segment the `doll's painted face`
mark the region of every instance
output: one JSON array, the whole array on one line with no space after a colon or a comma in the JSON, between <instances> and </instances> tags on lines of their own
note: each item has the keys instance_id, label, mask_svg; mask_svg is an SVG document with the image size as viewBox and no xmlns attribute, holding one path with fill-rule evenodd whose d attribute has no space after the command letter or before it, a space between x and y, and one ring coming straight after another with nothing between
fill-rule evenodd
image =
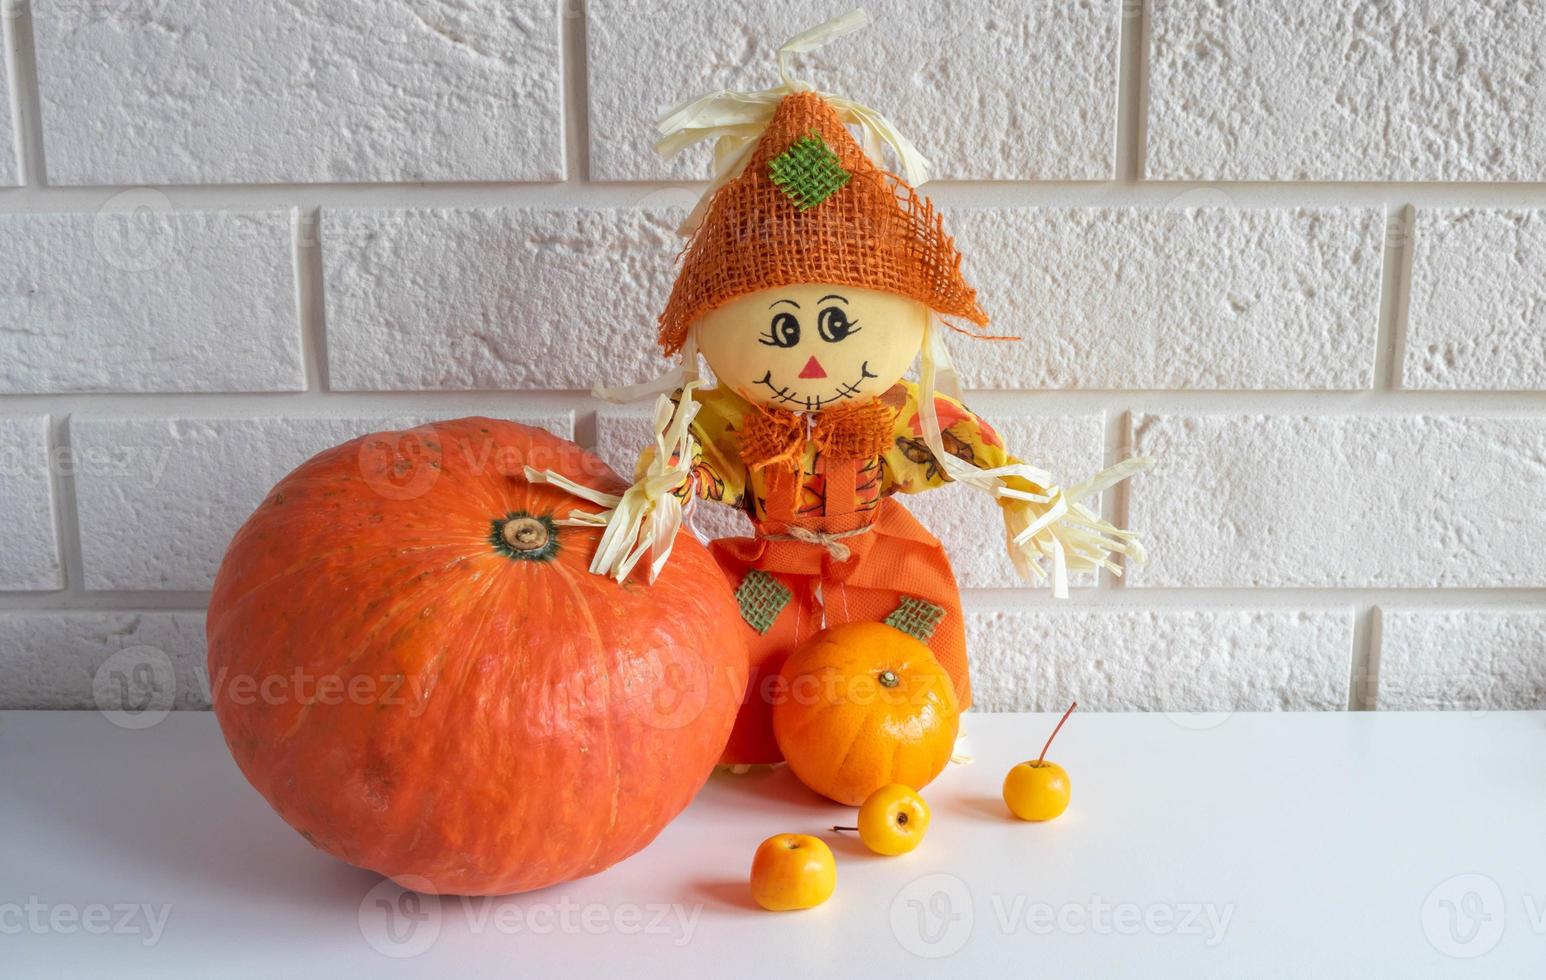
<instances>
[{"instance_id":1,"label":"doll's painted face","mask_svg":"<svg viewBox=\"0 0 1546 980\"><path fill-rule=\"evenodd\" d=\"M848 402L875 398L898 382L913 363L922 342L929 309L922 303L899 295L857 287L829 284L803 284L765 289L742 296L702 316L697 323L698 346L721 383L763 405L801 412L814 412Z\"/></svg>"}]
</instances>

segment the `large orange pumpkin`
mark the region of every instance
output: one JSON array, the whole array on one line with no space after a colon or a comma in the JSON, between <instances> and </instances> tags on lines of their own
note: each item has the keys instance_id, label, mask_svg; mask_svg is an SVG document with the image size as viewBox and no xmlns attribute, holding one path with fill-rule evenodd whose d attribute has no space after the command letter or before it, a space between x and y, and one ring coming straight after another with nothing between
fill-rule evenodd
<instances>
[{"instance_id":1,"label":"large orange pumpkin","mask_svg":"<svg viewBox=\"0 0 1546 980\"><path fill-rule=\"evenodd\" d=\"M595 457L537 428L473 417L363 438L318 454L280 482L236 535L217 576L207 621L213 707L240 769L287 822L318 847L351 863L389 875L409 887L458 894L501 894L533 889L600 871L645 846L692 799L723 750L745 685L746 657L737 605L713 558L685 532L655 584L639 573L625 585L587 571L600 532L553 523L574 509L596 509L549 485L528 483L523 466L554 470L586 485L619 493L625 485Z\"/></svg>"},{"instance_id":2,"label":"large orange pumpkin","mask_svg":"<svg viewBox=\"0 0 1546 980\"><path fill-rule=\"evenodd\" d=\"M899 782L917 791L938 776L953 755L960 715L953 682L926 645L906 633L882 623L854 622L823 630L789 656L781 670L774 696L772 723L776 742L794 774L808 787L840 803L857 806L879 787Z\"/></svg>"}]
</instances>

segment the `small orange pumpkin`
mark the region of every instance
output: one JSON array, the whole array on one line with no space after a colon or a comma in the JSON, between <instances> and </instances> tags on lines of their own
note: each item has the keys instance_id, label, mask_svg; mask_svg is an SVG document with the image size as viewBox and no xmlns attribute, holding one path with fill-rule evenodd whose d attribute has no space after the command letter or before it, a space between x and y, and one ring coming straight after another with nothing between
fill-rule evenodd
<instances>
[{"instance_id":1,"label":"small orange pumpkin","mask_svg":"<svg viewBox=\"0 0 1546 980\"><path fill-rule=\"evenodd\" d=\"M853 622L822 631L789 656L782 669L773 704L773 731L780 749L795 775L808 787L840 803L858 806L877 788L898 782L918 791L940 774L951 758L958 729L959 710L951 678L922 642L882 622Z\"/></svg>"}]
</instances>

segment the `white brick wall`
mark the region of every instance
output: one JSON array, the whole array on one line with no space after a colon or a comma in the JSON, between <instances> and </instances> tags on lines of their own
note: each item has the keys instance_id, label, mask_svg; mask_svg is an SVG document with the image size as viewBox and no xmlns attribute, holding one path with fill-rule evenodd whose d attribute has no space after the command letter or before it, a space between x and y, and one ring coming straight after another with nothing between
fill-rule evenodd
<instances>
[{"instance_id":1,"label":"white brick wall","mask_svg":"<svg viewBox=\"0 0 1546 980\"><path fill-rule=\"evenodd\" d=\"M657 375L667 366L651 343L637 343L642 330L663 307L671 285L669 262L660 261L679 248L673 231L683 218L680 212L575 209L542 211L521 209L332 211L322 210L322 235L331 375L336 388L349 390L524 389L590 389L601 377L631 382Z\"/></svg>"},{"instance_id":2,"label":"white brick wall","mask_svg":"<svg viewBox=\"0 0 1546 980\"><path fill-rule=\"evenodd\" d=\"M1178 712L1208 712L1242 710L1334 710L1347 706L1353 617L1347 610L1304 612L1200 609L1136 611L1085 608L1074 604L1031 611L980 611L969 617L968 638L974 661L974 698L983 710L1060 710L1073 700L1095 710L1156 710Z\"/></svg>"},{"instance_id":3,"label":"white brick wall","mask_svg":"<svg viewBox=\"0 0 1546 980\"><path fill-rule=\"evenodd\" d=\"M1490 419L1421 415L1406 417L1141 415L1134 419L1133 446L1163 461L1153 474L1132 490L1131 521L1148 532L1154 561L1134 571L1133 585L1180 587L1384 587L1411 588L1546 587L1546 521L1537 513L1546 501L1546 419Z\"/></svg>"},{"instance_id":4,"label":"white brick wall","mask_svg":"<svg viewBox=\"0 0 1546 980\"><path fill-rule=\"evenodd\" d=\"M1379 209L1275 210L1203 208L1046 210L978 210L950 215L984 304L1000 329L1025 338L1015 345L963 345L960 359L969 379L986 388L1075 388L1356 389L1370 386L1378 315L1383 218Z\"/></svg>"},{"instance_id":5,"label":"white brick wall","mask_svg":"<svg viewBox=\"0 0 1546 980\"><path fill-rule=\"evenodd\" d=\"M1539 709L1546 700L1546 659L1541 652L1542 635L1546 635L1546 613L1525 611L1407 611L1386 612L1382 618L1382 640L1378 682L1378 705L1383 709L1422 709L1457 707L1472 709Z\"/></svg>"},{"instance_id":6,"label":"white brick wall","mask_svg":"<svg viewBox=\"0 0 1546 980\"><path fill-rule=\"evenodd\" d=\"M1064 705L1190 711L1546 707L1546 124L1546 8L1436 0L1400 4L1103 0L1007 5L871 0L872 27L797 63L801 78L878 106L935 161L932 186L995 323L1020 343L953 342L974 403L1030 459L1071 480L1136 449L1161 457L1156 473L1106 495L1103 511L1147 532L1154 561L1124 578L1087 576L1066 604L1014 584L991 506L953 488L906 500L947 545L966 591L979 706L990 710ZM647 151L659 107L719 87L763 87L775 80L771 44L837 9L809 0L730 7L707 0L472 0L71 3L11 0L0 60L0 418L0 707L112 707L146 670L171 678L170 707L205 705L201 610L227 537L274 480L315 450L372 428L477 413L504 415L577 436L626 469L644 431L638 410L600 407L586 389L649 377L663 366L650 341L679 243L671 231L707 171L702 151L665 164ZM718 534L745 526L723 508L703 522Z\"/></svg>"},{"instance_id":7,"label":"white brick wall","mask_svg":"<svg viewBox=\"0 0 1546 980\"><path fill-rule=\"evenodd\" d=\"M884 109L904 133L931 133L927 154L940 178L1006 180L1104 180L1114 173L1113 118L1117 94L1117 0L1057 3L965 4L948 0L876 0L865 5L875 22L854 45L824 48L805 59L806 73L819 87ZM721 0L591 0L587 20L591 176L600 180L701 179L708 174L709 152L701 146L668 163L652 154L653 120L661 108L718 89L764 89L777 80L770 53L780 42L834 14L835 7L823 0L776 0L729 13Z\"/></svg>"},{"instance_id":8,"label":"white brick wall","mask_svg":"<svg viewBox=\"0 0 1546 980\"><path fill-rule=\"evenodd\" d=\"M207 707L209 702L202 612L24 612L0 612L0 708L78 709L99 706L110 710L127 706L141 710L154 706L136 695L148 695L169 707ZM147 684L143 671L149 667L155 680Z\"/></svg>"},{"instance_id":9,"label":"white brick wall","mask_svg":"<svg viewBox=\"0 0 1546 980\"><path fill-rule=\"evenodd\" d=\"M71 420L72 450L77 463L74 474L85 587L90 590L209 590L228 541L277 481L314 454L367 432L409 428L431 420L419 418L102 419L77 417ZM512 414L513 420L539 426L566 437L573 434L569 416L555 412L540 415Z\"/></svg>"},{"instance_id":10,"label":"white brick wall","mask_svg":"<svg viewBox=\"0 0 1546 980\"><path fill-rule=\"evenodd\" d=\"M1405 355L1404 378L1408 387L1426 389L1546 390L1546 212L1531 210L1421 209L1417 212L1412 273L1412 304Z\"/></svg>"},{"instance_id":11,"label":"white brick wall","mask_svg":"<svg viewBox=\"0 0 1546 980\"><path fill-rule=\"evenodd\" d=\"M14 146L15 136L10 99L0 100L0 148L10 148ZM17 185L19 176L18 162L14 154L0 150L0 186L6 187ZM8 77L9 73L10 51L5 47L0 45L0 77Z\"/></svg>"},{"instance_id":12,"label":"white brick wall","mask_svg":"<svg viewBox=\"0 0 1546 980\"><path fill-rule=\"evenodd\" d=\"M1324 3L1152 0L1148 176L1162 180L1536 181L1546 168L1546 113L1538 75L1546 49L1541 31L1543 8L1536 0L1502 4L1457 0Z\"/></svg>"},{"instance_id":13,"label":"white brick wall","mask_svg":"<svg viewBox=\"0 0 1546 980\"><path fill-rule=\"evenodd\" d=\"M451 180L553 180L563 178L559 8L547 0L421 0L397 5L355 0L246 0L239 4L159 0L148 3L36 3L33 21L44 148L51 184L157 184Z\"/></svg>"},{"instance_id":14,"label":"white brick wall","mask_svg":"<svg viewBox=\"0 0 1546 980\"><path fill-rule=\"evenodd\" d=\"M0 266L9 273L0 314L11 328L0 333L0 391L22 393L78 391L276 391L304 389L300 330L296 315L293 215L287 211L174 213L165 195L153 190L128 191L106 202L96 214L0 215Z\"/></svg>"},{"instance_id":15,"label":"white brick wall","mask_svg":"<svg viewBox=\"0 0 1546 980\"><path fill-rule=\"evenodd\" d=\"M37 416L0 418L0 527L4 528L4 550L0 554L0 590L52 590L63 586L52 495L48 439L49 419Z\"/></svg>"}]
</instances>

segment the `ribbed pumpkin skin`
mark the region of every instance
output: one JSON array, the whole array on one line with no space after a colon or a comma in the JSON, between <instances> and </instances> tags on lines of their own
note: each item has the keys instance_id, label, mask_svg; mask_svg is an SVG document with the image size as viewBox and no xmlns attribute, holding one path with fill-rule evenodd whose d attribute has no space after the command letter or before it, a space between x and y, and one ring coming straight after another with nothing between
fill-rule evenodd
<instances>
[{"instance_id":1,"label":"ribbed pumpkin skin","mask_svg":"<svg viewBox=\"0 0 1546 980\"><path fill-rule=\"evenodd\" d=\"M745 686L747 656L732 592L711 556L684 531L658 581L647 585L641 570L625 585L587 571L600 531L558 527L556 552L547 560L519 559L497 550L495 522L512 513L556 516L594 507L547 485L527 484L521 464L554 470L590 486L620 493L622 482L595 457L539 429L473 417L359 439L317 455L281 481L235 536L217 576L207 626L213 704L228 745L244 774L288 823L324 851L413 887L451 894L504 894L534 889L597 872L641 849L693 798L724 748Z\"/></svg>"}]
</instances>

